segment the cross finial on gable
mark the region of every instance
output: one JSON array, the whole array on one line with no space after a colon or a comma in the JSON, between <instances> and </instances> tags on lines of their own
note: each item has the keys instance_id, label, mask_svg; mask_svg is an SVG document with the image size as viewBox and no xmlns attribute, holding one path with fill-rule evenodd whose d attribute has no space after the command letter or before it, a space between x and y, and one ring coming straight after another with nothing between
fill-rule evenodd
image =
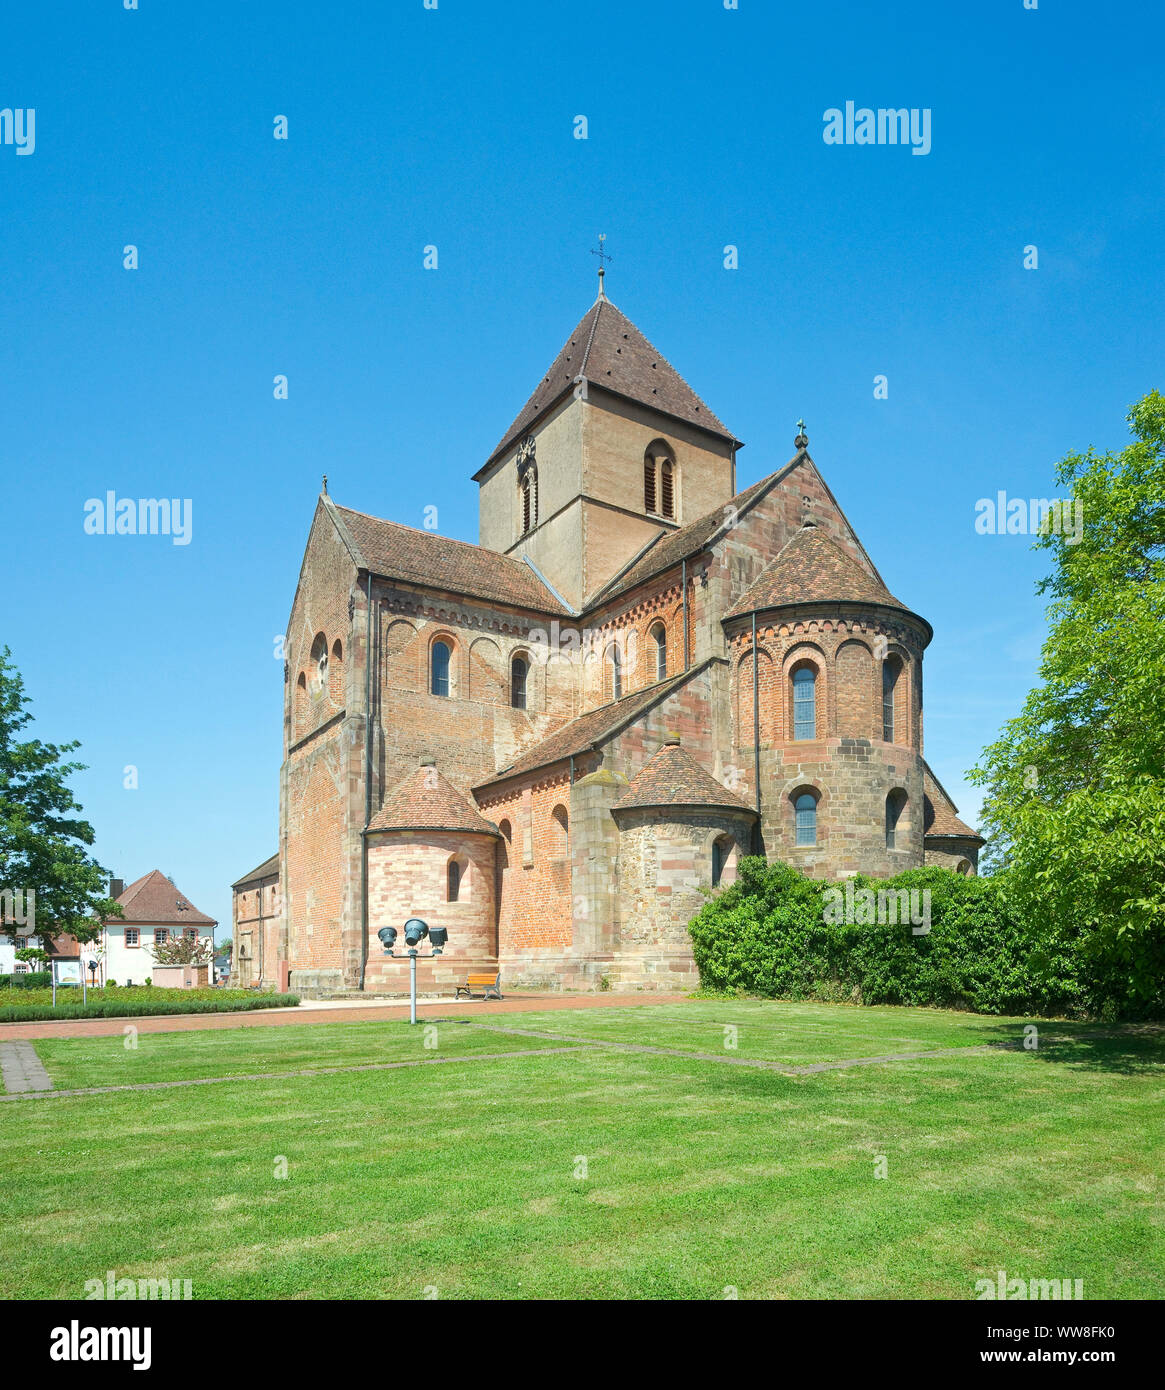
<instances>
[{"instance_id":1,"label":"cross finial on gable","mask_svg":"<svg viewBox=\"0 0 1165 1390\"><path fill-rule=\"evenodd\" d=\"M805 423L803 419L799 419L797 423L797 428L798 432L793 443L798 450L803 450L807 448L808 440L805 430Z\"/></svg>"},{"instance_id":2,"label":"cross finial on gable","mask_svg":"<svg viewBox=\"0 0 1165 1390\"><path fill-rule=\"evenodd\" d=\"M322 491L323 495L328 495L328 487L327 485L328 481L327 474L325 473L322 478Z\"/></svg>"},{"instance_id":3,"label":"cross finial on gable","mask_svg":"<svg viewBox=\"0 0 1165 1390\"><path fill-rule=\"evenodd\" d=\"M605 298L604 285L605 268L603 263L614 258L606 253L604 245L606 238L606 234L598 234L599 249L592 248L591 253L598 256L600 262L598 274L599 278L599 298Z\"/></svg>"}]
</instances>

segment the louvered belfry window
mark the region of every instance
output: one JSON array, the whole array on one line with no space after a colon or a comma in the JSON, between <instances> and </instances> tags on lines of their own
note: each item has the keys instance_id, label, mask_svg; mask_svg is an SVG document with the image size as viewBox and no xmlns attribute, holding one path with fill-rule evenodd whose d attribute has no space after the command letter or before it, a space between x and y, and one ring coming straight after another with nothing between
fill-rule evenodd
<instances>
[{"instance_id":1,"label":"louvered belfry window","mask_svg":"<svg viewBox=\"0 0 1165 1390\"><path fill-rule=\"evenodd\" d=\"M649 513L656 513L656 488L655 459L649 454L644 460L644 503L645 511Z\"/></svg>"},{"instance_id":2,"label":"louvered belfry window","mask_svg":"<svg viewBox=\"0 0 1165 1390\"><path fill-rule=\"evenodd\" d=\"M671 519L675 518L674 494L674 465L671 460L665 460L661 463L660 476L660 513L665 517Z\"/></svg>"}]
</instances>

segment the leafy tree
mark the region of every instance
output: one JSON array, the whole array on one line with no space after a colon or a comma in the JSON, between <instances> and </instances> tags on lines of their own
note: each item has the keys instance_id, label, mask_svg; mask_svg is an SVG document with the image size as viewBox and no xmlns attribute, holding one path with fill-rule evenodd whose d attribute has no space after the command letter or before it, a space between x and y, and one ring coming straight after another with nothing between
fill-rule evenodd
<instances>
[{"instance_id":1,"label":"leafy tree","mask_svg":"<svg viewBox=\"0 0 1165 1390\"><path fill-rule=\"evenodd\" d=\"M35 963L44 965L50 961L49 953L40 948L32 947L23 947L14 952L15 960L30 964Z\"/></svg>"},{"instance_id":2,"label":"leafy tree","mask_svg":"<svg viewBox=\"0 0 1165 1390\"><path fill-rule=\"evenodd\" d=\"M76 741L59 745L17 737L32 718L23 682L7 647L0 650L0 886L35 891L36 934L46 939L53 934L70 934L84 944L100 934L100 918L121 915L120 907L107 895L108 874L87 852L96 837L90 824L76 815L81 809L68 785L68 778L85 765L62 760L80 746Z\"/></svg>"},{"instance_id":3,"label":"leafy tree","mask_svg":"<svg viewBox=\"0 0 1165 1390\"><path fill-rule=\"evenodd\" d=\"M150 948L154 961L160 965L169 965L206 964L211 960L213 953L212 943L205 938L179 936L170 936L165 942L156 943Z\"/></svg>"},{"instance_id":4,"label":"leafy tree","mask_svg":"<svg viewBox=\"0 0 1165 1390\"><path fill-rule=\"evenodd\" d=\"M1039 587L1052 597L1037 686L969 776L988 790L982 816L1013 900L1023 910L1055 925L1064 942L1087 956L1110 998L1117 993L1144 1004L1159 998L1165 958L1165 398L1155 390L1132 407L1127 417L1134 441L1117 454L1071 453L1057 467L1057 480L1084 509L1081 539L1046 527L1035 544L1051 553L1053 570Z\"/></svg>"}]
</instances>

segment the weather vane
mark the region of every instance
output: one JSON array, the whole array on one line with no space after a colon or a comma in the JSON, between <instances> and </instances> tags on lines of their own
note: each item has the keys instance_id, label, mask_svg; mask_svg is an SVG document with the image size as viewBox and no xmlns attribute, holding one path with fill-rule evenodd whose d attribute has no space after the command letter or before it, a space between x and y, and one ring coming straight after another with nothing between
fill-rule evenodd
<instances>
[{"instance_id":1,"label":"weather vane","mask_svg":"<svg viewBox=\"0 0 1165 1390\"><path fill-rule=\"evenodd\" d=\"M597 250L592 247L591 254L597 255L600 261L599 272L599 290L600 296L604 294L603 287L603 281L605 272L605 268L603 262L613 260L613 257L605 252L604 244L606 239L606 234L599 234L598 238L599 246Z\"/></svg>"}]
</instances>

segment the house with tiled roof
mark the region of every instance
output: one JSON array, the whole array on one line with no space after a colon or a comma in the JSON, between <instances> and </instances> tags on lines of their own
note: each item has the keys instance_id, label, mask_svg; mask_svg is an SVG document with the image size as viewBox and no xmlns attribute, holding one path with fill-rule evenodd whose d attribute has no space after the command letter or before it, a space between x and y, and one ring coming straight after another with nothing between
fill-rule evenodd
<instances>
[{"instance_id":1,"label":"house with tiled roof","mask_svg":"<svg viewBox=\"0 0 1165 1390\"><path fill-rule=\"evenodd\" d=\"M141 985L152 979L155 967L153 948L171 938L185 936L212 943L216 921L198 909L170 878L158 870L153 870L127 885L116 879L111 882L110 895L122 909L122 916L109 918L102 922L101 935L94 943L82 946L80 952L87 969L90 958L98 962L100 980L122 985Z\"/></svg>"},{"instance_id":2,"label":"house with tiled roof","mask_svg":"<svg viewBox=\"0 0 1165 1390\"><path fill-rule=\"evenodd\" d=\"M609 984L674 987L696 983L686 924L706 894L731 881L744 854L781 858L816 876L885 875L929 862L974 872L980 838L964 824L922 759L922 666L932 627L889 590L810 454L802 426L789 461L738 487L739 439L607 295L600 292L478 470L478 545L339 505L324 489L316 503L287 627L278 854L263 874L279 886L279 916L265 922L254 978L308 992L401 992L408 982L402 961L384 956L376 932L416 915L450 932L444 957L422 963L421 986L441 990L471 969L501 969L509 982L585 988Z\"/></svg>"}]
</instances>

